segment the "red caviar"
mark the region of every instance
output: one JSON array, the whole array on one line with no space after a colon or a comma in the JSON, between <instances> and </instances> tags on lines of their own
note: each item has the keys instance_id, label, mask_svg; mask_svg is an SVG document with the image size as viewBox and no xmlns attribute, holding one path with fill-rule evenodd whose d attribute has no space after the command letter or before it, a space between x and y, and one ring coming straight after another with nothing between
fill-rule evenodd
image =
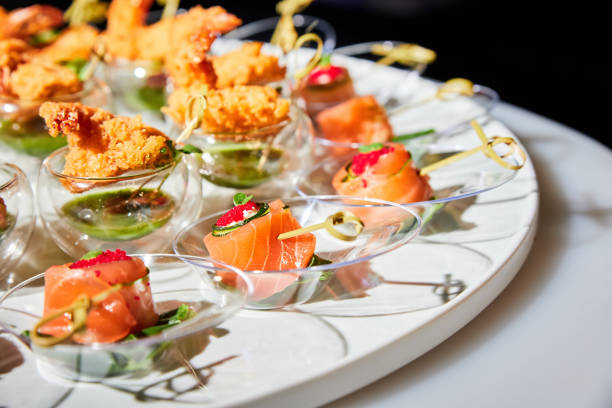
<instances>
[{"instance_id":1,"label":"red caviar","mask_svg":"<svg viewBox=\"0 0 612 408\"><path fill-rule=\"evenodd\" d=\"M75 262L69 266L70 269L74 269L92 266L111 262L127 260L131 260L132 258L126 255L126 252L120 249L116 249L115 251L108 250L103 252L99 255L94 258L90 259L86 259Z\"/></svg>"},{"instance_id":2,"label":"red caviar","mask_svg":"<svg viewBox=\"0 0 612 408\"><path fill-rule=\"evenodd\" d=\"M236 222L239 222L245 219L245 212L253 211L257 211L259 208L257 204L251 200L246 203L238 206L236 206L231 209L217 220L216 226L221 227L229 225Z\"/></svg>"},{"instance_id":3,"label":"red caviar","mask_svg":"<svg viewBox=\"0 0 612 408\"><path fill-rule=\"evenodd\" d=\"M346 69L342 67L331 65L327 65L323 66L319 66L314 68L310 74L308 78L308 83L311 85L326 85L338 80L342 80L346 75Z\"/></svg>"},{"instance_id":4,"label":"red caviar","mask_svg":"<svg viewBox=\"0 0 612 408\"><path fill-rule=\"evenodd\" d=\"M353 157L352 163L350 169L353 174L358 176L364 173L367 168L375 165L380 159L384 155L393 152L395 149L391 146L387 146L367 153L361 153Z\"/></svg>"}]
</instances>

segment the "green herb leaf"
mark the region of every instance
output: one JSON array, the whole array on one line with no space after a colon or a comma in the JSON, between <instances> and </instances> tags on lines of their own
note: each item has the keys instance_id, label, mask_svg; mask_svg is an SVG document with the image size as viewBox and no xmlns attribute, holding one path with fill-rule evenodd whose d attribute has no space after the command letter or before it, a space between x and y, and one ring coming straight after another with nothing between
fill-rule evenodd
<instances>
[{"instance_id":1,"label":"green herb leaf","mask_svg":"<svg viewBox=\"0 0 612 408\"><path fill-rule=\"evenodd\" d=\"M394 142L399 142L407 140L410 140L419 137L430 134L435 133L435 129L431 128L432 129L429 129L417 132L401 135L392 138L393 143Z\"/></svg>"},{"instance_id":2,"label":"green herb leaf","mask_svg":"<svg viewBox=\"0 0 612 408\"><path fill-rule=\"evenodd\" d=\"M142 329L140 333L144 336L149 336L158 334L163 331L167 329L177 325L184 321L194 317L196 313L189 306L185 304L181 304L178 308L160 315L160 318L157 325Z\"/></svg>"},{"instance_id":3,"label":"green herb leaf","mask_svg":"<svg viewBox=\"0 0 612 408\"><path fill-rule=\"evenodd\" d=\"M314 253L308 265L309 267L314 266L330 264L333 262L331 261L320 257L315 254Z\"/></svg>"},{"instance_id":4,"label":"green herb leaf","mask_svg":"<svg viewBox=\"0 0 612 408\"><path fill-rule=\"evenodd\" d=\"M48 29L50 30L45 30L35 34L30 37L28 42L34 47L39 47L44 46L54 41L60 34L60 29Z\"/></svg>"},{"instance_id":5,"label":"green herb leaf","mask_svg":"<svg viewBox=\"0 0 612 408\"><path fill-rule=\"evenodd\" d=\"M92 250L83 255L80 259L81 260L87 260L92 259L102 254L104 252L101 250Z\"/></svg>"},{"instance_id":6,"label":"green herb leaf","mask_svg":"<svg viewBox=\"0 0 612 408\"><path fill-rule=\"evenodd\" d=\"M182 152L186 154L199 153L201 154L203 151L199 148L193 145L189 144L185 144L181 149L178 149Z\"/></svg>"},{"instance_id":7,"label":"green herb leaf","mask_svg":"<svg viewBox=\"0 0 612 408\"><path fill-rule=\"evenodd\" d=\"M380 142L376 142L378 143L374 143L367 145L359 147L358 151L361 153L367 153L378 150L382 149L384 146L384 144Z\"/></svg>"},{"instance_id":8,"label":"green herb leaf","mask_svg":"<svg viewBox=\"0 0 612 408\"><path fill-rule=\"evenodd\" d=\"M324 66L331 65L331 54L323 54L320 59L317 65L318 66Z\"/></svg>"},{"instance_id":9,"label":"green herb leaf","mask_svg":"<svg viewBox=\"0 0 612 408\"><path fill-rule=\"evenodd\" d=\"M240 193L235 194L233 198L234 205L237 206L245 204L250 201L253 197L253 195L247 195L241 192L238 192Z\"/></svg>"},{"instance_id":10,"label":"green herb leaf","mask_svg":"<svg viewBox=\"0 0 612 408\"><path fill-rule=\"evenodd\" d=\"M88 60L81 58L77 58L70 60L60 61L60 64L70 69L78 76L79 80L83 81L85 79L84 76L88 64Z\"/></svg>"}]
</instances>

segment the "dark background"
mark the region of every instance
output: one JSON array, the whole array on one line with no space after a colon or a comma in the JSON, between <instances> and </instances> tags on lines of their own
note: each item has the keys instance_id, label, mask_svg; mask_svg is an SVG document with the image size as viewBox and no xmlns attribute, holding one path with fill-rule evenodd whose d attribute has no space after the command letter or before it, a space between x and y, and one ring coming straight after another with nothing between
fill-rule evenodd
<instances>
[{"instance_id":1,"label":"dark background","mask_svg":"<svg viewBox=\"0 0 612 408\"><path fill-rule=\"evenodd\" d=\"M603 20L608 16L596 2L561 2L469 0L317 0L303 13L320 17L330 22L337 31L339 46L359 42L377 40L397 40L416 43L435 50L438 55L438 60L427 69L425 76L441 80L457 77L464 77L496 89L504 101L517 105L570 126L612 147L608 132L610 83L609 42L609 22ZM224 1L182 1L180 6L186 8L198 3L207 7L218 3L247 22L275 15L275 1L259 0L228 0ZM36 3L32 1L2 2L3 7L10 8ZM56 5L65 9L70 1L50 1Z\"/></svg>"}]
</instances>

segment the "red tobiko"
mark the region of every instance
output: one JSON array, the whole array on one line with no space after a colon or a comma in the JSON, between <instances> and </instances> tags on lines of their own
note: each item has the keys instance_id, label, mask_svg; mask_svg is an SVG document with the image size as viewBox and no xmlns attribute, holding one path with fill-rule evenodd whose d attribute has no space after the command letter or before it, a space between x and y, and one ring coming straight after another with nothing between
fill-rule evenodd
<instances>
[{"instance_id":1,"label":"red tobiko","mask_svg":"<svg viewBox=\"0 0 612 408\"><path fill-rule=\"evenodd\" d=\"M259 207L256 203L252 201L248 201L247 203L240 205L234 207L227 212L216 221L216 226L223 227L231 224L235 222L239 222L245 219L245 212L254 211L258 211Z\"/></svg>"},{"instance_id":2,"label":"red tobiko","mask_svg":"<svg viewBox=\"0 0 612 408\"><path fill-rule=\"evenodd\" d=\"M367 168L375 165L380 159L384 155L394 151L394 148L391 146L385 146L386 147L366 153L360 153L353 157L352 163L350 167L350 171L355 175L360 175L364 173Z\"/></svg>"},{"instance_id":3,"label":"red tobiko","mask_svg":"<svg viewBox=\"0 0 612 408\"><path fill-rule=\"evenodd\" d=\"M318 66L313 69L308 78L308 83L311 85L326 85L338 80L340 80L344 78L346 71L346 69L342 67L331 65L326 65L322 66Z\"/></svg>"},{"instance_id":4,"label":"red tobiko","mask_svg":"<svg viewBox=\"0 0 612 408\"><path fill-rule=\"evenodd\" d=\"M73 263L69 267L70 269L74 269L92 266L102 264L118 261L131 260L132 258L126 255L126 252L120 249L116 249L115 251L107 250L103 252L99 255L93 258L89 259L83 259Z\"/></svg>"}]
</instances>

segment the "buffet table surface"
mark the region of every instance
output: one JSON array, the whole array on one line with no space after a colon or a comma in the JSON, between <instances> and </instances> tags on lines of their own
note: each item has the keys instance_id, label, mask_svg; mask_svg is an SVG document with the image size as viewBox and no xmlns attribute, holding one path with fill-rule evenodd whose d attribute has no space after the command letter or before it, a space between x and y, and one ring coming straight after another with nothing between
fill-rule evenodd
<instances>
[{"instance_id":1,"label":"buffet table surface","mask_svg":"<svg viewBox=\"0 0 612 408\"><path fill-rule=\"evenodd\" d=\"M442 344L388 376L330 404L333 408L363 406L374 407L420 406L435 407L553 407L612 407L612 317L612 269L610 265L612 246L612 154L610 150L577 131L530 112L508 104L500 104L491 114L510 128L526 146L535 167L541 196L537 234L531 251L524 265L511 283L483 312Z\"/></svg>"}]
</instances>

